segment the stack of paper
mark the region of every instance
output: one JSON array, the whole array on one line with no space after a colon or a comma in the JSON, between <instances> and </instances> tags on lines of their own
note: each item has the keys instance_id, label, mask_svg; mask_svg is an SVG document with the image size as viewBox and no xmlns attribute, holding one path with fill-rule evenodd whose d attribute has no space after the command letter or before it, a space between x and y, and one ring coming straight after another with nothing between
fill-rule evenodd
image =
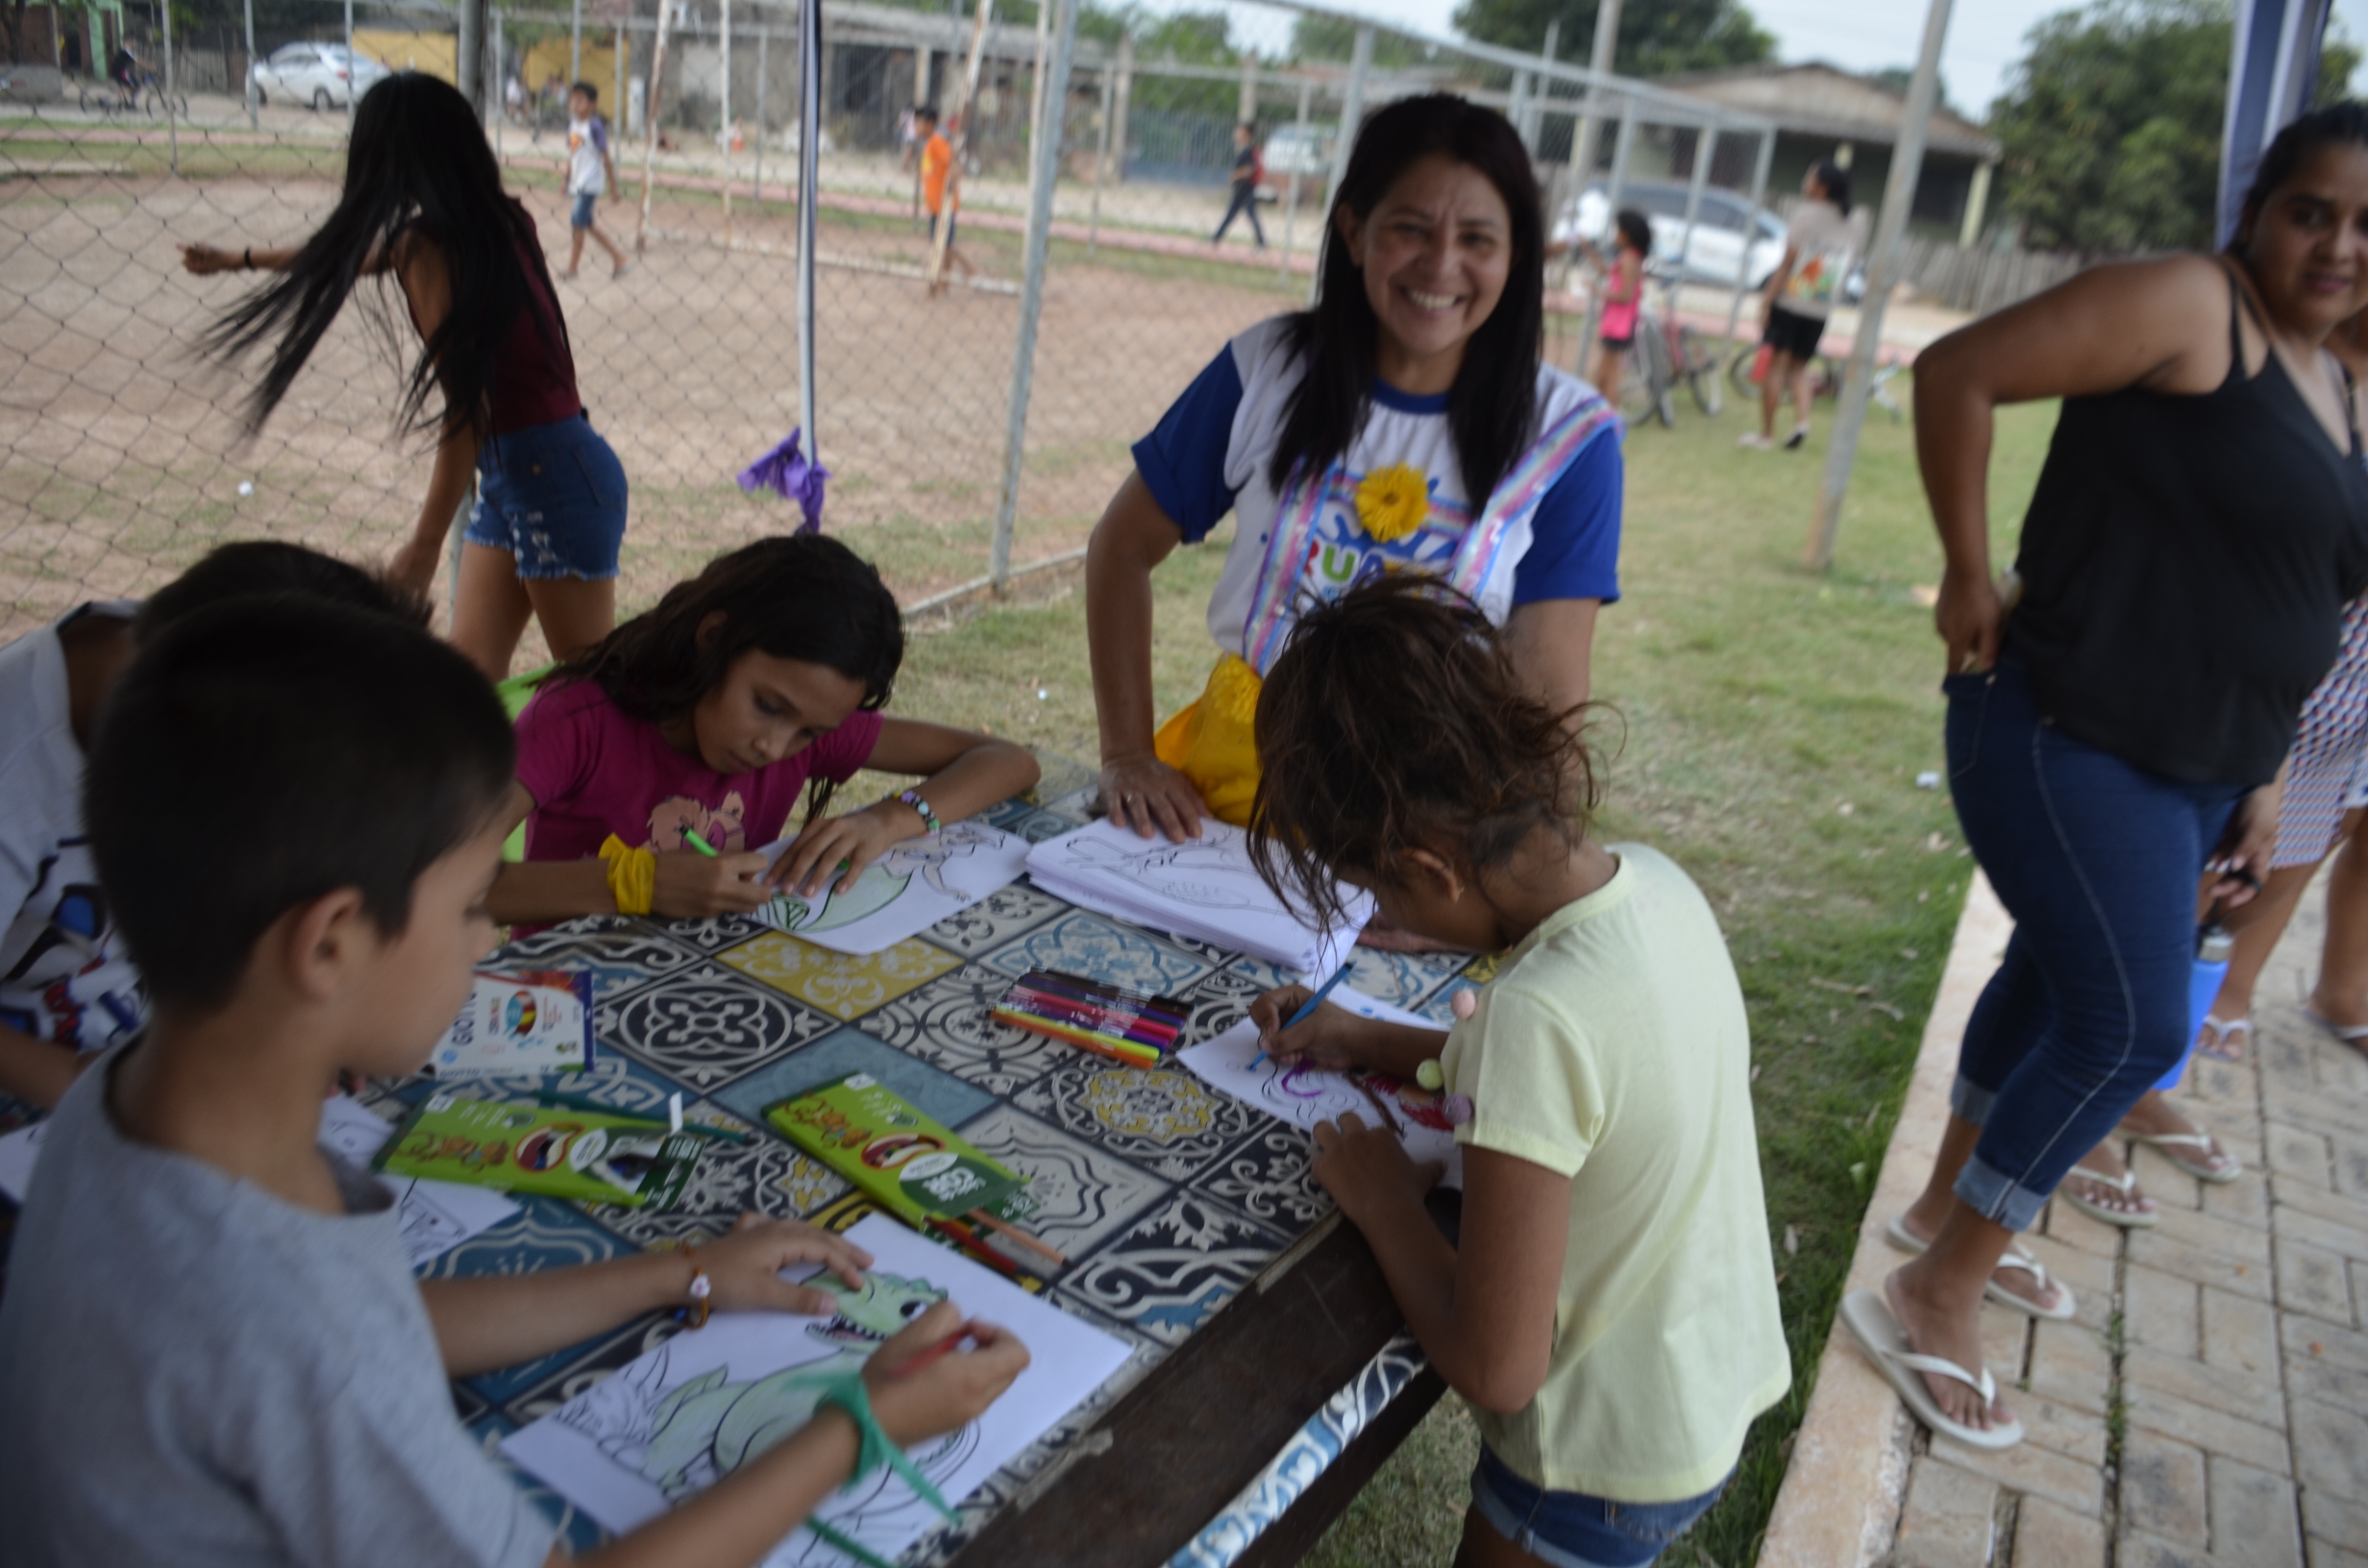
<instances>
[{"instance_id":1,"label":"stack of paper","mask_svg":"<svg viewBox=\"0 0 2368 1568\"><path fill-rule=\"evenodd\" d=\"M1244 830L1212 821L1203 821L1199 838L1181 842L1143 837L1104 820L1036 845L1027 857L1027 872L1045 890L1097 912L1257 957L1288 969L1328 978L1339 967L1374 908L1369 895L1357 892L1344 898L1344 918L1338 926L1325 930L1283 903L1256 874Z\"/></svg>"}]
</instances>

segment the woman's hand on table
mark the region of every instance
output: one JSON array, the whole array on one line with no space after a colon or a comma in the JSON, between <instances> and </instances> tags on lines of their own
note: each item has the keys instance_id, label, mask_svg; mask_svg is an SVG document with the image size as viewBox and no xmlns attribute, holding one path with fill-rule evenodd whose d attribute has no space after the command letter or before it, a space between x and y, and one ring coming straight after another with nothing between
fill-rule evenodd
<instances>
[{"instance_id":1,"label":"woman's hand on table","mask_svg":"<svg viewBox=\"0 0 2368 1568\"><path fill-rule=\"evenodd\" d=\"M2251 791L2235 807L2208 870L2217 873L2210 894L2232 909L2257 897L2270 870L2282 808L2282 786L2275 782Z\"/></svg>"},{"instance_id":2,"label":"woman's hand on table","mask_svg":"<svg viewBox=\"0 0 2368 1568\"><path fill-rule=\"evenodd\" d=\"M964 1426L982 1414L1030 1362L1028 1350L1008 1332L984 1323L965 1321L951 1300L942 1300L881 1345L866 1363L863 1375L874 1413L885 1433L902 1447ZM948 1337L965 1335L974 1347L941 1354L909 1371L902 1370Z\"/></svg>"},{"instance_id":3,"label":"woman's hand on table","mask_svg":"<svg viewBox=\"0 0 2368 1568\"><path fill-rule=\"evenodd\" d=\"M1951 572L1944 574L1935 607L1935 626L1948 648L1948 674L1986 672L1995 665L2005 607L1995 584L1986 576Z\"/></svg>"},{"instance_id":4,"label":"woman's hand on table","mask_svg":"<svg viewBox=\"0 0 2368 1568\"><path fill-rule=\"evenodd\" d=\"M1313 1133L1318 1151L1311 1172L1353 1223L1363 1227L1371 1220L1388 1218L1392 1210L1405 1204L1418 1208L1444 1172L1443 1162L1414 1163L1396 1137L1385 1127L1368 1126L1358 1113L1348 1112L1336 1120L1320 1122Z\"/></svg>"},{"instance_id":5,"label":"woman's hand on table","mask_svg":"<svg viewBox=\"0 0 2368 1568\"><path fill-rule=\"evenodd\" d=\"M774 892L767 873L772 870L763 853L738 852L710 856L686 850L655 854L651 914L664 919L704 919L720 915L748 913L763 906Z\"/></svg>"},{"instance_id":6,"label":"woman's hand on table","mask_svg":"<svg viewBox=\"0 0 2368 1568\"><path fill-rule=\"evenodd\" d=\"M1207 809L1196 788L1179 772L1149 753L1129 753L1104 761L1099 783L1108 820L1147 839L1157 832L1176 842L1197 838Z\"/></svg>"},{"instance_id":7,"label":"woman's hand on table","mask_svg":"<svg viewBox=\"0 0 2368 1568\"><path fill-rule=\"evenodd\" d=\"M858 811L810 821L776 863L771 875L772 885L809 899L819 894L826 884L836 893L847 892L869 865L895 845L925 834L927 824L917 810L900 800L890 799Z\"/></svg>"},{"instance_id":8,"label":"woman's hand on table","mask_svg":"<svg viewBox=\"0 0 2368 1568\"><path fill-rule=\"evenodd\" d=\"M694 1257L712 1286L711 1306L718 1311L774 1311L814 1315L837 1311L839 1300L827 1290L780 1279L780 1270L816 1262L853 1290L864 1286L863 1270L873 1264L872 1255L836 1235L802 1221L768 1218L744 1213L731 1231L714 1241L700 1244Z\"/></svg>"}]
</instances>

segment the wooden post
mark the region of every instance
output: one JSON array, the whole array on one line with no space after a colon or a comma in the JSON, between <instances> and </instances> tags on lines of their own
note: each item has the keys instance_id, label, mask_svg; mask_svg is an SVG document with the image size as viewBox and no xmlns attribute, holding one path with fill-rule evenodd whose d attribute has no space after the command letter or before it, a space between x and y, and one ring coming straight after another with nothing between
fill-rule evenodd
<instances>
[{"instance_id":1,"label":"wooden post","mask_svg":"<svg viewBox=\"0 0 2368 1568\"><path fill-rule=\"evenodd\" d=\"M1930 0L1920 54L1909 89L1900 135L1894 146L1852 355L1837 409L1822 492L1803 560L1812 571L1824 572L1831 568L1839 520L1871 390L1883 319L1900 257L1900 245L1918 181L1928 129L1937 96L1938 65L1950 17L1951 0Z\"/></svg>"},{"instance_id":2,"label":"wooden post","mask_svg":"<svg viewBox=\"0 0 2368 1568\"><path fill-rule=\"evenodd\" d=\"M1972 177L1959 240L1961 246L1970 248L1978 242L1995 165L1994 161L1986 160L1977 164Z\"/></svg>"},{"instance_id":3,"label":"wooden post","mask_svg":"<svg viewBox=\"0 0 2368 1568\"><path fill-rule=\"evenodd\" d=\"M652 206L654 153L657 145L662 79L665 64L671 13L678 0L658 0L658 14L645 101L645 156L641 198L634 238L634 252L637 257L644 254Z\"/></svg>"}]
</instances>

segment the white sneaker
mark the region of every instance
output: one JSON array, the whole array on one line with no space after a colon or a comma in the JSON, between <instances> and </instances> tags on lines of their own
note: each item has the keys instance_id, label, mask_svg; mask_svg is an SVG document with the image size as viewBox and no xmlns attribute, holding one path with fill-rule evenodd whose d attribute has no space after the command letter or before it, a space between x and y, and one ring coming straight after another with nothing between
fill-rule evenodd
<instances>
[{"instance_id":1,"label":"white sneaker","mask_svg":"<svg viewBox=\"0 0 2368 1568\"><path fill-rule=\"evenodd\" d=\"M1760 451L1773 450L1775 444L1768 436L1755 432L1746 432L1738 439L1737 445L1741 449Z\"/></svg>"}]
</instances>

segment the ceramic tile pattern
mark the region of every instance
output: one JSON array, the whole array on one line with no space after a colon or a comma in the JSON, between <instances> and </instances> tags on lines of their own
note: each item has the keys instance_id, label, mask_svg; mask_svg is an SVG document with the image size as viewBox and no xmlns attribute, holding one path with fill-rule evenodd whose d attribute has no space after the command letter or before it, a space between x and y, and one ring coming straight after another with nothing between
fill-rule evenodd
<instances>
[{"instance_id":1,"label":"ceramic tile pattern","mask_svg":"<svg viewBox=\"0 0 2368 1568\"><path fill-rule=\"evenodd\" d=\"M1014 977L1033 967L1059 968L1183 998L1196 1042L1233 1024L1274 973L1231 952L1172 940L1069 906L1023 881L884 954L848 958L735 919L676 924L607 918L546 929L505 949L495 963L590 970L595 977L599 1059L592 1070L556 1084L537 1079L477 1080L457 1087L464 1093L509 1099L552 1088L625 1111L662 1114L669 1094L680 1092L688 1119L742 1135L711 1145L673 1212L525 1199L522 1213L430 1264L435 1276L512 1273L699 1240L749 1211L844 1227L869 1211L847 1184L781 1139L762 1119L765 1106L856 1070L870 1071L1029 1180L1034 1230L1072 1261L1031 1286L1138 1347L1127 1370L963 1507L964 1520L914 1559L944 1559L1074 1436L1331 1208L1308 1176L1308 1142L1297 1131L1210 1090L1184 1071L1129 1068L993 1022L987 1014ZM562 1402L677 1330L670 1315L654 1315L582 1345L455 1386L456 1409L487 1444ZM1075 826L1095 785L1091 771L1064 762L1038 793L989 815L1006 828L1039 839ZM1452 963L1377 955L1360 962L1359 983L1411 1006L1453 983ZM591 1523L521 1478L579 1550L598 1539ZM369 1086L369 1100L416 1102L433 1086L419 1080Z\"/></svg>"}]
</instances>

